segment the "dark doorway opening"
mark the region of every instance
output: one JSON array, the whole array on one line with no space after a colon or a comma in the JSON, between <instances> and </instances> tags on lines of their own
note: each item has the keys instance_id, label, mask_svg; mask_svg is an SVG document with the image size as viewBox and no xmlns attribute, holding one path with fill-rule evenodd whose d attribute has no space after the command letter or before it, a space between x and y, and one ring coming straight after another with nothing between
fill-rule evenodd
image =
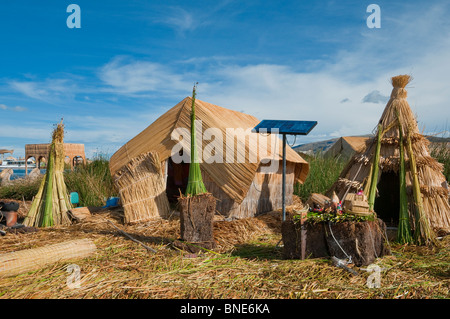
<instances>
[{"instance_id":1,"label":"dark doorway opening","mask_svg":"<svg viewBox=\"0 0 450 319\"><path fill-rule=\"evenodd\" d=\"M173 203L177 202L177 200L180 195L185 193L187 187L189 174L189 163L182 163L184 162L178 164L173 162L173 161L169 156L168 161L167 181L166 186L166 192L169 202Z\"/></svg>"},{"instance_id":2,"label":"dark doorway opening","mask_svg":"<svg viewBox=\"0 0 450 319\"><path fill-rule=\"evenodd\" d=\"M399 218L400 201L399 200L400 196L399 175L393 172L383 172L381 175L380 180L377 186L379 196L375 200L374 209L378 217L382 219L386 224L388 226L394 227L398 226Z\"/></svg>"}]
</instances>

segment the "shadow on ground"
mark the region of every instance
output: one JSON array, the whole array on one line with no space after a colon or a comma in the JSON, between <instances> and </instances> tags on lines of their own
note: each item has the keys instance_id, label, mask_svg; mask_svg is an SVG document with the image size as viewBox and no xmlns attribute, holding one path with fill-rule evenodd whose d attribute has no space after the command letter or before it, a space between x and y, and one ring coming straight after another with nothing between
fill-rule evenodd
<instances>
[{"instance_id":1,"label":"shadow on ground","mask_svg":"<svg viewBox=\"0 0 450 319\"><path fill-rule=\"evenodd\" d=\"M275 245L270 245L252 244L246 243L244 244L240 244L235 246L235 250L233 250L232 255L248 259L265 260L269 260L282 259L282 247L278 247Z\"/></svg>"}]
</instances>

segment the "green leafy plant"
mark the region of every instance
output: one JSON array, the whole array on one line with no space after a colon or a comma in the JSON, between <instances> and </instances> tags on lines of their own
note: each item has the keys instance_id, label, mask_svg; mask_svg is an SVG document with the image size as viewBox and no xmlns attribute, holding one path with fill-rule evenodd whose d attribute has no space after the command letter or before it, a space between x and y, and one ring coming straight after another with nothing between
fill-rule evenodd
<instances>
[{"instance_id":1,"label":"green leafy plant","mask_svg":"<svg viewBox=\"0 0 450 319\"><path fill-rule=\"evenodd\" d=\"M333 212L307 212L306 222L313 224L324 222L340 223L341 222L355 222L372 221L376 220L374 215L363 216L359 216L343 212L342 214L337 214ZM301 219L301 215L294 215L293 218L294 222L299 222Z\"/></svg>"}]
</instances>

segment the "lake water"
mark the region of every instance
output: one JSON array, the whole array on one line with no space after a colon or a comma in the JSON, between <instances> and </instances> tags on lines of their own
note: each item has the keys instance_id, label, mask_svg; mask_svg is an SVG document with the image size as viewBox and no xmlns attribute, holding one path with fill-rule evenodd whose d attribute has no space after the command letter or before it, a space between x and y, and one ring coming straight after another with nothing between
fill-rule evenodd
<instances>
[{"instance_id":1,"label":"lake water","mask_svg":"<svg viewBox=\"0 0 450 319\"><path fill-rule=\"evenodd\" d=\"M13 174L10 179L13 180L20 178L24 178L25 176L25 169L13 169ZM41 169L41 174L45 174L46 169ZM28 169L28 175L32 170L33 169Z\"/></svg>"}]
</instances>

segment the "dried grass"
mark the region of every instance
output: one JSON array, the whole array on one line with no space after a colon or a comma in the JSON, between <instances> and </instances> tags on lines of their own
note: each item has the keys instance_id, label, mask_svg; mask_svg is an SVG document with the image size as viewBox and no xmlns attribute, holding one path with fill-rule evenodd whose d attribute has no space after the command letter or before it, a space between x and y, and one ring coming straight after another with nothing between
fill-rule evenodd
<instances>
[{"instance_id":1,"label":"dried grass","mask_svg":"<svg viewBox=\"0 0 450 319\"><path fill-rule=\"evenodd\" d=\"M391 82L394 88L405 88L407 84L411 82L412 81L412 77L409 75L399 75L391 78Z\"/></svg>"},{"instance_id":2,"label":"dried grass","mask_svg":"<svg viewBox=\"0 0 450 319\"><path fill-rule=\"evenodd\" d=\"M280 239L280 212L274 212L256 217L228 222L216 221L214 231L218 246L214 253L191 255L173 249L169 243L179 237L179 219L175 214L168 220L160 220L134 225L123 225L123 213L120 209L98 211L83 223L42 229L37 233L9 235L0 238L0 247L3 252L39 247L73 239L90 238L98 248L95 257L69 262L78 264L81 269L81 288L71 289L67 286L67 263L60 263L11 278L0 278L0 298L10 299L37 298L151 298L216 298L262 299L267 298L413 298L448 298L450 291L449 271L450 237L444 238L441 249L411 246L392 245L393 255L380 258L376 263L385 269L381 274L381 288L369 289L366 284L369 273L355 268L361 275L356 277L341 269L337 268L328 260L321 259L307 260L281 260L281 248L276 246ZM122 235L104 220L109 220L135 238L156 249L157 253L151 253Z\"/></svg>"}]
</instances>

